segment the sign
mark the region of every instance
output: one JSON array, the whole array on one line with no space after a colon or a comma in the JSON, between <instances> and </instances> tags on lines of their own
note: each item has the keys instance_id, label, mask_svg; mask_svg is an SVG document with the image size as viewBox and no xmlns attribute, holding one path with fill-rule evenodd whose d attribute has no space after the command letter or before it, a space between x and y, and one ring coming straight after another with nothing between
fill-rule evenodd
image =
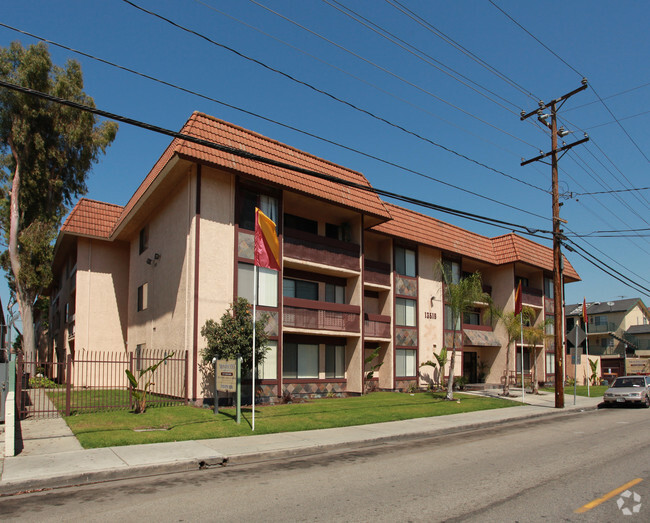
<instances>
[{"instance_id":1,"label":"sign","mask_svg":"<svg viewBox=\"0 0 650 523\"><path fill-rule=\"evenodd\" d=\"M236 392L236 380L237 368L236 360L217 360L217 390L224 392Z\"/></svg>"},{"instance_id":2,"label":"sign","mask_svg":"<svg viewBox=\"0 0 650 523\"><path fill-rule=\"evenodd\" d=\"M582 345L586 338L586 334L584 330L580 327L581 326L577 324L571 331L566 334L566 340L573 344L578 346Z\"/></svg>"},{"instance_id":3,"label":"sign","mask_svg":"<svg viewBox=\"0 0 650 523\"><path fill-rule=\"evenodd\" d=\"M571 353L571 363L574 365L581 365L582 347L573 347L570 349ZM576 351L577 353L577 364L576 361Z\"/></svg>"}]
</instances>

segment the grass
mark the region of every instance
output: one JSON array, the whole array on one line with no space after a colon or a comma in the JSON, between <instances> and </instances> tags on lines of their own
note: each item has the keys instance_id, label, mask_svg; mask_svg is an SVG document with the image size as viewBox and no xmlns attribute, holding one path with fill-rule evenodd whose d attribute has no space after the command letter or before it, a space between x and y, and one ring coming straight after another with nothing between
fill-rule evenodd
<instances>
[{"instance_id":1,"label":"grass","mask_svg":"<svg viewBox=\"0 0 650 523\"><path fill-rule=\"evenodd\" d=\"M108 410L131 409L131 403L130 394L128 389L73 389L71 392L71 414L75 415L82 413L98 413ZM46 392L54 405L60 412L65 413L66 403L66 389L53 389ZM148 394L148 399L154 402L161 402L169 404L170 400L166 397L154 394Z\"/></svg>"},{"instance_id":2,"label":"grass","mask_svg":"<svg viewBox=\"0 0 650 523\"><path fill-rule=\"evenodd\" d=\"M610 387L605 385L599 385L595 386L590 386L590 392L591 397L601 397L605 394L603 393ZM578 385L576 388L576 395L581 396L588 397L587 389L587 385ZM574 385L565 385L564 390L565 395L572 395L574 391ZM545 391L554 392L555 389L551 387L546 387L541 389Z\"/></svg>"},{"instance_id":3,"label":"grass","mask_svg":"<svg viewBox=\"0 0 650 523\"><path fill-rule=\"evenodd\" d=\"M359 397L320 399L312 402L269 406L255 406L255 434L263 434L358 425L516 406L516 402L500 398L489 398L460 394L455 395L460 402L445 401L443 393L402 394L387 392L378 392ZM209 409L186 406L169 407L151 407L143 414L120 411L76 415L67 417L66 421L84 448L93 448L125 445L251 435L251 407L242 408L242 424L236 425L234 408L221 408L217 416Z\"/></svg>"}]
</instances>

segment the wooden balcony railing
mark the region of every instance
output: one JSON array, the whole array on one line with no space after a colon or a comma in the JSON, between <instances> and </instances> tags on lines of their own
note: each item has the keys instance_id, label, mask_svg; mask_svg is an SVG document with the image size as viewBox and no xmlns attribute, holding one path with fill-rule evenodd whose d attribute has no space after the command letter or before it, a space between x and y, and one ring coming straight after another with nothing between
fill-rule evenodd
<instances>
[{"instance_id":1,"label":"wooden balcony railing","mask_svg":"<svg viewBox=\"0 0 650 523\"><path fill-rule=\"evenodd\" d=\"M360 333L360 306L337 304L325 302L285 297L283 305L283 326L306 329L335 331L355 333Z\"/></svg>"},{"instance_id":2,"label":"wooden balcony railing","mask_svg":"<svg viewBox=\"0 0 650 523\"><path fill-rule=\"evenodd\" d=\"M541 307L543 304L543 291L535 288L522 286L522 303L527 305L531 305Z\"/></svg>"},{"instance_id":3,"label":"wooden balcony railing","mask_svg":"<svg viewBox=\"0 0 650 523\"><path fill-rule=\"evenodd\" d=\"M283 253L285 257L314 262L356 271L360 270L360 245L324 237L291 229L286 229L283 238Z\"/></svg>"}]
</instances>

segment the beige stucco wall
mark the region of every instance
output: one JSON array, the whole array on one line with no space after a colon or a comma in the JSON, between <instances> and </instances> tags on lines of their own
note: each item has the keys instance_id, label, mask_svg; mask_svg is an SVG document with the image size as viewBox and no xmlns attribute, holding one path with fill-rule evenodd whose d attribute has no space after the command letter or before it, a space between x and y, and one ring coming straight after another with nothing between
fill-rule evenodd
<instances>
[{"instance_id":1,"label":"beige stucco wall","mask_svg":"<svg viewBox=\"0 0 650 523\"><path fill-rule=\"evenodd\" d=\"M129 320L128 339L128 349L133 352L138 344L145 344L147 349L168 350L191 350L191 303L190 288L192 260L188 238L193 230L194 214L195 174L191 173L180 181L176 187L156 210L142 220L142 227L148 226L148 248L139 255L139 227L131 239L129 261L130 271L128 316ZM138 286L148 283L148 308L137 312L137 300ZM153 263L147 264L149 258ZM155 259L157 253L160 259Z\"/></svg>"},{"instance_id":2,"label":"beige stucco wall","mask_svg":"<svg viewBox=\"0 0 650 523\"><path fill-rule=\"evenodd\" d=\"M510 311L514 310L514 296L515 292L514 285L514 266L510 264L504 266L492 268L489 270L483 271L482 275L484 284L492 286L492 300L496 306L506 311ZM485 363L489 365L489 369L486 375L486 382L500 384L503 374L506 369L507 351L510 350L510 370L514 370L515 362L514 346L508 347L508 339L506 331L501 322L497 321L494 326L494 332L501 343L501 350L483 351Z\"/></svg>"},{"instance_id":3,"label":"beige stucco wall","mask_svg":"<svg viewBox=\"0 0 650 523\"><path fill-rule=\"evenodd\" d=\"M444 303L442 283L438 266L441 259L440 251L420 246L418 252L418 326L419 364L426 361L435 361L434 352L438 354L443 347L443 315ZM429 366L419 368L419 385L424 386L435 381L435 369Z\"/></svg>"},{"instance_id":4,"label":"beige stucco wall","mask_svg":"<svg viewBox=\"0 0 650 523\"><path fill-rule=\"evenodd\" d=\"M129 246L123 243L79 238L77 244L76 299L75 324L75 353L80 356L86 351L121 352L125 350L127 338L127 311L129 280L128 270Z\"/></svg>"},{"instance_id":5,"label":"beige stucco wall","mask_svg":"<svg viewBox=\"0 0 650 523\"><path fill-rule=\"evenodd\" d=\"M647 317L642 309L638 303L637 305L628 312L625 316L623 320L623 330L627 330L629 327L637 325L644 325L644 318L646 319L646 323L650 322L650 318Z\"/></svg>"},{"instance_id":6,"label":"beige stucco wall","mask_svg":"<svg viewBox=\"0 0 650 523\"><path fill-rule=\"evenodd\" d=\"M209 318L218 322L233 301L235 292L234 276L236 272L234 256L234 228L235 202L234 175L203 167L202 172L200 234L198 317L198 360L201 361L201 351L206 345L205 340L200 333L202 327ZM199 373L198 380L198 397L210 395L212 385L206 376ZM192 260L194 250L192 247Z\"/></svg>"}]
</instances>

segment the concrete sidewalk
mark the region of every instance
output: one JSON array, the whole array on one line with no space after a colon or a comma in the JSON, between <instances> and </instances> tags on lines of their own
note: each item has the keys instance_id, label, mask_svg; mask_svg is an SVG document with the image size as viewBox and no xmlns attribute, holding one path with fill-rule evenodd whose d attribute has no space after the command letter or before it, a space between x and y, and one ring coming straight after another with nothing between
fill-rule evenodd
<instances>
[{"instance_id":1,"label":"concrete sidewalk","mask_svg":"<svg viewBox=\"0 0 650 523\"><path fill-rule=\"evenodd\" d=\"M577 397L575 406L573 396L565 395L565 409L554 409L554 394L549 392L538 395L526 394L524 406L418 419L318 430L227 438L127 446L83 450L63 419L30 420L21 423L24 448L17 456L4 459L0 484L0 495L149 475L189 471L227 463L244 463L302 455L339 447L353 447L411 438L447 434L540 417L559 416L596 409L602 398ZM521 391L515 391L511 399L520 402Z\"/></svg>"}]
</instances>

